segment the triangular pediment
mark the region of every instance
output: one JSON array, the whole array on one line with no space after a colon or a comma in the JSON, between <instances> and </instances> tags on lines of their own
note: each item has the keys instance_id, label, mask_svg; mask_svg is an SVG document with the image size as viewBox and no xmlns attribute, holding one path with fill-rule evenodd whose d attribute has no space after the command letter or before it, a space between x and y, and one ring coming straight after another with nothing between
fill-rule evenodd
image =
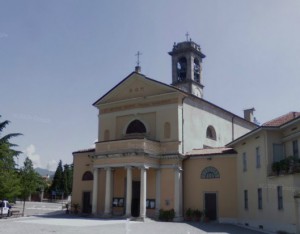
<instances>
[{"instance_id":1,"label":"triangular pediment","mask_svg":"<svg viewBox=\"0 0 300 234\"><path fill-rule=\"evenodd\" d=\"M114 102L127 100L142 97L152 96L157 95L169 93L182 92L177 89L173 87L151 79L141 74L134 72L127 77L114 87L107 93L99 99L93 104L96 106L102 104L110 103Z\"/></svg>"}]
</instances>

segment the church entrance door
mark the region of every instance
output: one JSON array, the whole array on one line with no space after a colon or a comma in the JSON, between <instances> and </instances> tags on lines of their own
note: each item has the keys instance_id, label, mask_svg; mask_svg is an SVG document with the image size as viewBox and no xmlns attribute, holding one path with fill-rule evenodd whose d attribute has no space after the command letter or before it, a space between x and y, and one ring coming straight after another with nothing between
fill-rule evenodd
<instances>
[{"instance_id":1,"label":"church entrance door","mask_svg":"<svg viewBox=\"0 0 300 234\"><path fill-rule=\"evenodd\" d=\"M216 193L205 193L205 214L209 219L209 220L213 221L217 219L217 198Z\"/></svg>"},{"instance_id":2,"label":"church entrance door","mask_svg":"<svg viewBox=\"0 0 300 234\"><path fill-rule=\"evenodd\" d=\"M140 181L133 181L132 184L132 196L131 211L131 215L134 217L139 217L140 211Z\"/></svg>"}]
</instances>

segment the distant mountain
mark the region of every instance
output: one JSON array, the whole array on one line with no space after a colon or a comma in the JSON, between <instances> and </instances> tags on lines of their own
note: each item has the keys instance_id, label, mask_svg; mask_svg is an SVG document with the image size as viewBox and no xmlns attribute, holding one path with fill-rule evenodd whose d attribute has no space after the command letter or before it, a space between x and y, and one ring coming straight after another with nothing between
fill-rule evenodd
<instances>
[{"instance_id":1,"label":"distant mountain","mask_svg":"<svg viewBox=\"0 0 300 234\"><path fill-rule=\"evenodd\" d=\"M34 169L36 172L42 176L46 176L49 175L50 177L54 177L53 176L55 172L47 170L48 169L45 169L37 167L37 168Z\"/></svg>"}]
</instances>

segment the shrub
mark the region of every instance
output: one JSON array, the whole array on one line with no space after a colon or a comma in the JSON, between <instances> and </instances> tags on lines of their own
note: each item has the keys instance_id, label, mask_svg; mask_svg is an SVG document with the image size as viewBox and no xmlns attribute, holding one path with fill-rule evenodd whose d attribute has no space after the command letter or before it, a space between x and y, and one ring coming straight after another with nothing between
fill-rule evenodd
<instances>
[{"instance_id":1,"label":"shrub","mask_svg":"<svg viewBox=\"0 0 300 234\"><path fill-rule=\"evenodd\" d=\"M161 209L159 211L159 220L164 221L173 221L174 217L175 217L175 213L174 209L169 210L165 210Z\"/></svg>"},{"instance_id":2,"label":"shrub","mask_svg":"<svg viewBox=\"0 0 300 234\"><path fill-rule=\"evenodd\" d=\"M278 162L274 162L272 165L272 171L278 175L279 175L280 171L280 163Z\"/></svg>"},{"instance_id":3,"label":"shrub","mask_svg":"<svg viewBox=\"0 0 300 234\"><path fill-rule=\"evenodd\" d=\"M191 220L193 213L192 209L190 208L189 207L186 211L186 216L187 220Z\"/></svg>"},{"instance_id":4,"label":"shrub","mask_svg":"<svg viewBox=\"0 0 300 234\"><path fill-rule=\"evenodd\" d=\"M80 205L77 203L73 203L71 207L73 208L73 210L74 214L78 214L79 213Z\"/></svg>"},{"instance_id":5,"label":"shrub","mask_svg":"<svg viewBox=\"0 0 300 234\"><path fill-rule=\"evenodd\" d=\"M277 230L277 234L290 234L288 232L279 230L278 232Z\"/></svg>"},{"instance_id":6,"label":"shrub","mask_svg":"<svg viewBox=\"0 0 300 234\"><path fill-rule=\"evenodd\" d=\"M193 211L193 220L196 221L200 221L202 214L202 212L200 210L196 209Z\"/></svg>"}]
</instances>

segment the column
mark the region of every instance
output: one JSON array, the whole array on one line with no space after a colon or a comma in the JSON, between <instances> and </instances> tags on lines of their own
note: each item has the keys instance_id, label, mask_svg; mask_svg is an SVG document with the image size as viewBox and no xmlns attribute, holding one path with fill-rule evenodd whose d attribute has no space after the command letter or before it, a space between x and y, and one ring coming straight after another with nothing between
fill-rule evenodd
<instances>
[{"instance_id":1,"label":"column","mask_svg":"<svg viewBox=\"0 0 300 234\"><path fill-rule=\"evenodd\" d=\"M155 208L156 210L155 212L158 218L160 208L161 196L161 171L160 169L156 169L156 204Z\"/></svg>"},{"instance_id":2,"label":"column","mask_svg":"<svg viewBox=\"0 0 300 234\"><path fill-rule=\"evenodd\" d=\"M175 181L174 188L174 201L175 219L176 221L180 221L182 218L182 172L180 167L174 169L174 183Z\"/></svg>"},{"instance_id":3,"label":"column","mask_svg":"<svg viewBox=\"0 0 300 234\"><path fill-rule=\"evenodd\" d=\"M131 210L132 194L132 167L128 166L127 169L127 175L126 186L127 184L126 189L126 209L125 216L130 217L131 215Z\"/></svg>"},{"instance_id":4,"label":"column","mask_svg":"<svg viewBox=\"0 0 300 234\"><path fill-rule=\"evenodd\" d=\"M300 234L300 195L297 196L296 194L294 198L295 200L295 204L296 212L295 216L296 220L296 234Z\"/></svg>"},{"instance_id":5,"label":"column","mask_svg":"<svg viewBox=\"0 0 300 234\"><path fill-rule=\"evenodd\" d=\"M141 167L141 180L140 197L140 217L143 221L145 219L146 215L146 198L147 190L146 192L147 184L147 172L145 167Z\"/></svg>"},{"instance_id":6,"label":"column","mask_svg":"<svg viewBox=\"0 0 300 234\"><path fill-rule=\"evenodd\" d=\"M106 177L105 194L105 206L104 215L108 216L111 215L111 186L112 176L112 172L110 167L106 168L105 167L106 173Z\"/></svg>"},{"instance_id":7,"label":"column","mask_svg":"<svg viewBox=\"0 0 300 234\"><path fill-rule=\"evenodd\" d=\"M97 205L98 189L98 173L99 169L98 168L94 168L93 173L93 186L92 203L92 214L95 215L97 214Z\"/></svg>"}]
</instances>

